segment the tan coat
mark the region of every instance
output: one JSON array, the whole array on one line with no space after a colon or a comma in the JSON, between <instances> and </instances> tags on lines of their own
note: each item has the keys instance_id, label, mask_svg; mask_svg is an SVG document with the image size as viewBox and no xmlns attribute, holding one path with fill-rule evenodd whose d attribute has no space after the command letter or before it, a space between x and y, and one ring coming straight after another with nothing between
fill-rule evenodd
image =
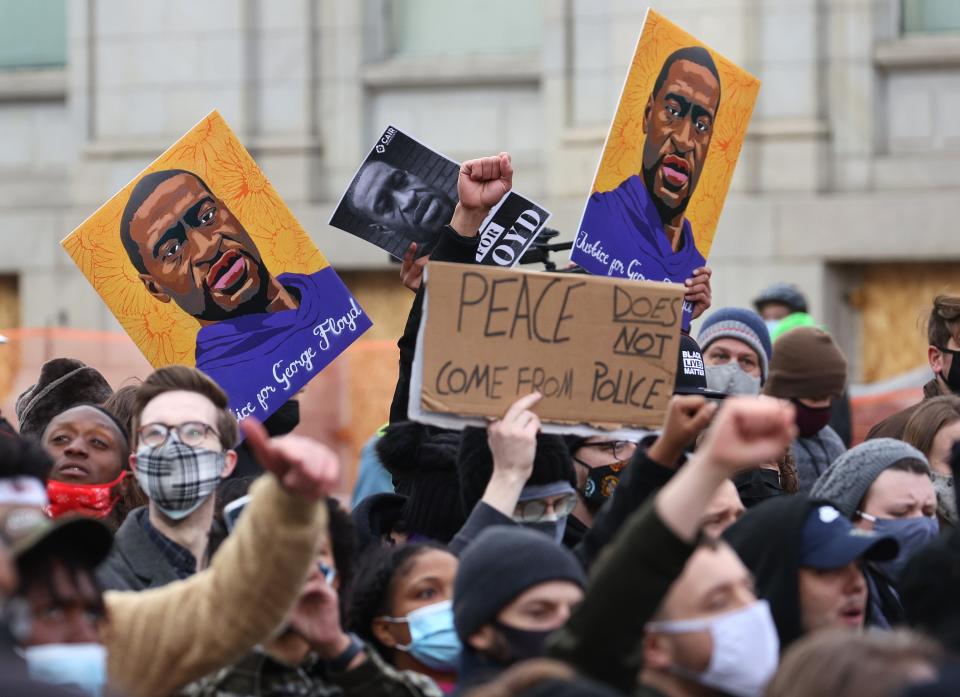
<instances>
[{"instance_id":1,"label":"tan coat","mask_svg":"<svg viewBox=\"0 0 960 697\"><path fill-rule=\"evenodd\" d=\"M100 636L109 653L108 672L111 685L131 697L162 697L187 684L242 658L252 647L266 640L280 625L297 598L313 562L319 536L326 530L327 507L287 494L271 474L258 479L251 490L255 495L235 529L214 557L209 568L188 579L156 589L139 592L105 592L107 619Z\"/></svg>"}]
</instances>

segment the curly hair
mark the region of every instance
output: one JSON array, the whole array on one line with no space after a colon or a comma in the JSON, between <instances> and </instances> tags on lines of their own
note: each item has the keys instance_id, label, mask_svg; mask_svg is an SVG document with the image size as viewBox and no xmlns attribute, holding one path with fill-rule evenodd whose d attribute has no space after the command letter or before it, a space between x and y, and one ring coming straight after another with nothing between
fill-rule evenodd
<instances>
[{"instance_id":1,"label":"curly hair","mask_svg":"<svg viewBox=\"0 0 960 697\"><path fill-rule=\"evenodd\" d=\"M407 576L412 570L417 558L428 551L435 550L447 551L443 545L428 542L412 544L396 547L373 547L358 562L347 614L347 628L376 648L382 657L388 658L391 650L376 639L372 628L374 620L378 617L392 615L391 599L397 582Z\"/></svg>"}]
</instances>

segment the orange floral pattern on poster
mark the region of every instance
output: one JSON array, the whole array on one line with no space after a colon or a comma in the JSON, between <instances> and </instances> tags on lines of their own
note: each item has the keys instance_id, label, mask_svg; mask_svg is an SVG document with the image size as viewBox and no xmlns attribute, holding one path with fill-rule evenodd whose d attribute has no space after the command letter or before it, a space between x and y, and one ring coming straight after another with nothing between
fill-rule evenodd
<instances>
[{"instance_id":1,"label":"orange floral pattern on poster","mask_svg":"<svg viewBox=\"0 0 960 697\"><path fill-rule=\"evenodd\" d=\"M746 134L747 129L760 86L759 80L654 11L649 10L605 145L591 193L614 190L627 178L641 171L642 154L645 138L642 128L644 113L653 85L666 57L678 49L689 46L701 46L709 51L715 62L720 76L722 96L707 157L696 189L685 214L691 223L697 247L704 257L708 256L723 205Z\"/></svg>"},{"instance_id":2,"label":"orange floral pattern on poster","mask_svg":"<svg viewBox=\"0 0 960 697\"><path fill-rule=\"evenodd\" d=\"M218 112L213 111L138 175L62 241L62 245L152 365L158 367L174 363L194 366L196 338L200 325L172 302L160 303L148 293L121 243L119 233L121 216L132 189L143 176L158 170L183 169L197 174L238 218L260 251L267 268L303 274L313 274L328 266L328 262L298 222L269 181Z\"/></svg>"}]
</instances>

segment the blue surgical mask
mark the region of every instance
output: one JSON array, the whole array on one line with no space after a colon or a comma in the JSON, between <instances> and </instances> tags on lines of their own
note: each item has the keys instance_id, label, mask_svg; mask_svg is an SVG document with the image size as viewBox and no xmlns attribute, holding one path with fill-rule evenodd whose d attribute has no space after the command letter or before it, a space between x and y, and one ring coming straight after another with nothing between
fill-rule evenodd
<instances>
[{"instance_id":1,"label":"blue surgical mask","mask_svg":"<svg viewBox=\"0 0 960 697\"><path fill-rule=\"evenodd\" d=\"M521 526L541 532L551 537L556 543L562 543L568 519L568 515L559 516L555 514L543 516L540 520L533 522L518 520L514 520Z\"/></svg>"},{"instance_id":2,"label":"blue surgical mask","mask_svg":"<svg viewBox=\"0 0 960 697\"><path fill-rule=\"evenodd\" d=\"M764 321L771 339L773 339L774 334L777 327L782 320L771 320L773 319Z\"/></svg>"},{"instance_id":3,"label":"blue surgical mask","mask_svg":"<svg viewBox=\"0 0 960 697\"><path fill-rule=\"evenodd\" d=\"M895 583L899 581L901 573L909 560L914 554L934 540L939 535L939 523L935 517L922 516L903 519L893 519L877 518L868 514L860 513L861 517L874 522L874 530L877 534L894 537L899 544L900 551L894 559L881 562L874 562L874 566L878 569L889 579Z\"/></svg>"},{"instance_id":4,"label":"blue surgical mask","mask_svg":"<svg viewBox=\"0 0 960 697\"><path fill-rule=\"evenodd\" d=\"M86 694L92 697L102 697L106 681L107 651L103 645L92 643L78 643L76 644L49 644L26 647L23 651L29 675L36 680L55 684L77 686Z\"/></svg>"},{"instance_id":5,"label":"blue surgical mask","mask_svg":"<svg viewBox=\"0 0 960 697\"><path fill-rule=\"evenodd\" d=\"M408 645L398 645L394 648L407 652L425 666L434 670L446 672L457 672L462 646L454 627L452 601L448 600L422 607L410 612L405 618L382 617L389 622L402 622L408 625L411 641Z\"/></svg>"}]
</instances>

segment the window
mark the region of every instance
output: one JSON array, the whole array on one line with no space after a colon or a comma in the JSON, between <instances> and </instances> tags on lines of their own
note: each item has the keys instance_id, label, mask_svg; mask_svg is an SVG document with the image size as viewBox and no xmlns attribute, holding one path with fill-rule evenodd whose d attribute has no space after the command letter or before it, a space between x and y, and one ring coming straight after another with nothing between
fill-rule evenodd
<instances>
[{"instance_id":1,"label":"window","mask_svg":"<svg viewBox=\"0 0 960 697\"><path fill-rule=\"evenodd\" d=\"M63 67L66 63L66 0L0 0L0 69L39 68Z\"/></svg>"},{"instance_id":2,"label":"window","mask_svg":"<svg viewBox=\"0 0 960 697\"><path fill-rule=\"evenodd\" d=\"M404 56L419 55L452 55L523 53L540 49L542 28L540 0L394 0L389 5L393 53Z\"/></svg>"},{"instance_id":3,"label":"window","mask_svg":"<svg viewBox=\"0 0 960 697\"><path fill-rule=\"evenodd\" d=\"M904 33L960 32L960 3L955 0L903 0L902 13Z\"/></svg>"}]
</instances>

